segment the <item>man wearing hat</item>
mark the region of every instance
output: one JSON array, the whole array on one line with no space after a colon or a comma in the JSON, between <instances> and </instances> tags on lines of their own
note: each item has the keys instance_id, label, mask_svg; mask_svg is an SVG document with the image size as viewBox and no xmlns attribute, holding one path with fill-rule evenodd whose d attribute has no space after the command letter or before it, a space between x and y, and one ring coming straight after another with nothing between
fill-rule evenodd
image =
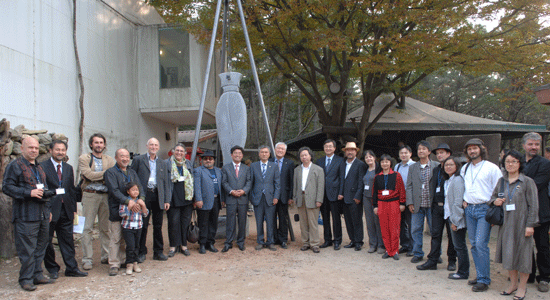
<instances>
[{"instance_id":1,"label":"man wearing hat","mask_svg":"<svg viewBox=\"0 0 550 300\"><path fill-rule=\"evenodd\" d=\"M423 241L423 235L425 219L427 219L430 232L432 232L431 207L433 195L430 194L430 186L435 185L436 178L432 176L434 168L440 164L429 159L431 146L427 141L423 140L417 143L417 154L419 161L409 167L409 172L407 177L406 192L407 198L406 203L411 213L411 234L413 241L413 252L414 256L411 260L411 263L417 263L423 260L424 252L422 251Z\"/></svg>"},{"instance_id":2,"label":"man wearing hat","mask_svg":"<svg viewBox=\"0 0 550 300\"><path fill-rule=\"evenodd\" d=\"M340 166L340 189L338 197L338 201L344 201L344 217L348 234L351 242L343 248L355 248L355 251L360 251L363 244L363 225L362 220L363 206L362 202L363 196L363 183L362 179L367 171L367 168L365 163L356 158L359 149L354 142L348 142L342 150L345 152L346 162Z\"/></svg>"},{"instance_id":3,"label":"man wearing hat","mask_svg":"<svg viewBox=\"0 0 550 300\"><path fill-rule=\"evenodd\" d=\"M456 271L456 252L453 245L450 224L448 219L449 215L449 208L445 209L445 197L444 184L445 182L443 164L446 159L453 153L447 143L440 143L432 152L437 158L440 164L434 168L432 177L436 179L430 183L430 194L432 198L432 203L431 214L432 212L431 248L427 262L421 265L417 266L417 270L433 270L437 269L437 264L441 259L441 246L444 226L447 228L448 242L447 255L449 261L447 271Z\"/></svg>"},{"instance_id":4,"label":"man wearing hat","mask_svg":"<svg viewBox=\"0 0 550 300\"><path fill-rule=\"evenodd\" d=\"M197 211L199 234L200 253L205 253L205 250L208 249L213 252L218 252L214 246L218 223L218 217L221 206L221 198L225 196L222 192L222 174L221 169L214 166L215 162L215 156L212 151L208 150L201 155L202 159L202 165L194 170L194 185L195 203Z\"/></svg>"},{"instance_id":5,"label":"man wearing hat","mask_svg":"<svg viewBox=\"0 0 550 300\"><path fill-rule=\"evenodd\" d=\"M471 252L475 265L477 278L469 281L468 284L473 285L472 290L475 292L482 292L487 290L488 286L491 282L490 275L490 254L488 244L490 238L491 226L484 218L489 207L488 203L497 184L502 174L498 166L491 162L486 160L487 156L487 150L483 143L483 141L477 138L472 138L464 145L464 153L468 159L468 163L463 166L461 170L461 174L465 182L464 205L468 234L471 246Z\"/></svg>"}]
</instances>

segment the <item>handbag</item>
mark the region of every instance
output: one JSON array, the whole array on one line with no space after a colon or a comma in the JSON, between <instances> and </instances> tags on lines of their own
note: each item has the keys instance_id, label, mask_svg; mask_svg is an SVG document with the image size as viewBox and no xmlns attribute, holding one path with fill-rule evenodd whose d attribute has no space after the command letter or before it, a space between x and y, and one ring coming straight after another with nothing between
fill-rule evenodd
<instances>
[{"instance_id":1,"label":"handbag","mask_svg":"<svg viewBox=\"0 0 550 300\"><path fill-rule=\"evenodd\" d=\"M501 206L496 206L492 203L489 207L486 213L485 218L486 221L491 224L494 225L502 226L503 224L504 218L504 214L503 207ZM501 183L499 195L500 196L504 194L504 180L505 179L501 178Z\"/></svg>"},{"instance_id":2,"label":"handbag","mask_svg":"<svg viewBox=\"0 0 550 300\"><path fill-rule=\"evenodd\" d=\"M199 239L199 228L197 224L197 219L196 210L193 210L192 215L192 219L190 224L188 228L188 232L187 237L188 242L193 243L197 243Z\"/></svg>"}]
</instances>

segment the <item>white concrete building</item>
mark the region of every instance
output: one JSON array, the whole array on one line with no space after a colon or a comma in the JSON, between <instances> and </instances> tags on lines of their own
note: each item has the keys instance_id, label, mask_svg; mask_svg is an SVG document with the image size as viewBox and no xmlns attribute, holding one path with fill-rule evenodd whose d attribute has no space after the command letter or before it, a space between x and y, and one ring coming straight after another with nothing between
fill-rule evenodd
<instances>
[{"instance_id":1,"label":"white concrete building","mask_svg":"<svg viewBox=\"0 0 550 300\"><path fill-rule=\"evenodd\" d=\"M168 151L177 141L177 126L196 123L207 60L208 48L198 44L194 38L181 30L165 24L157 11L140 0L77 0L76 36L84 83L84 135L83 152L89 151L87 141L90 135L96 132L104 134L107 139L107 154L114 155L116 148L125 147L131 152L144 153L147 139L154 136L159 139L161 146L161 157L166 158ZM13 127L22 124L29 129L46 129L50 132L63 133L69 137L69 162L75 166L78 153L78 127L80 119L79 103L80 87L78 81L73 39L73 0L28 0L6 1L0 2L0 82L0 118L7 118ZM213 61L203 123L213 123L219 88L215 69L217 64Z\"/></svg>"}]
</instances>

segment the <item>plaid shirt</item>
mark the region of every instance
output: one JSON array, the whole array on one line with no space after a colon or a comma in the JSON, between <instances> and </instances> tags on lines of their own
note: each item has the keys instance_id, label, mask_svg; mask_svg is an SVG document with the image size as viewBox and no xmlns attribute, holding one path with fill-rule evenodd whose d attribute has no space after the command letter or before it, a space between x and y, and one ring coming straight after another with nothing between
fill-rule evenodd
<instances>
[{"instance_id":1,"label":"plaid shirt","mask_svg":"<svg viewBox=\"0 0 550 300\"><path fill-rule=\"evenodd\" d=\"M146 213L137 212L133 212L129 210L127 205L120 204L119 214L122 218L121 224L122 228L127 229L141 229L143 226L143 217L146 217L149 213L148 209ZM135 222L136 224L131 224Z\"/></svg>"},{"instance_id":2,"label":"plaid shirt","mask_svg":"<svg viewBox=\"0 0 550 300\"><path fill-rule=\"evenodd\" d=\"M428 162L424 168L421 168L421 170L422 190L421 197L422 195L421 205L419 206L424 207L430 207L430 202L429 190L430 170L430 162Z\"/></svg>"}]
</instances>

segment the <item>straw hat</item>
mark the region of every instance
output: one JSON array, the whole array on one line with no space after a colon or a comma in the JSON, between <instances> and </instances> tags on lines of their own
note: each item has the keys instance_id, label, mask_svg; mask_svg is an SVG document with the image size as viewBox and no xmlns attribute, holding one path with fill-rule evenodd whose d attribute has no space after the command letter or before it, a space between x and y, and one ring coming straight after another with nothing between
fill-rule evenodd
<instances>
[{"instance_id":1,"label":"straw hat","mask_svg":"<svg viewBox=\"0 0 550 300\"><path fill-rule=\"evenodd\" d=\"M341 151L344 151L348 149L355 149L358 153L360 149L357 147L355 142L347 142L345 147L341 149L343 150Z\"/></svg>"}]
</instances>

